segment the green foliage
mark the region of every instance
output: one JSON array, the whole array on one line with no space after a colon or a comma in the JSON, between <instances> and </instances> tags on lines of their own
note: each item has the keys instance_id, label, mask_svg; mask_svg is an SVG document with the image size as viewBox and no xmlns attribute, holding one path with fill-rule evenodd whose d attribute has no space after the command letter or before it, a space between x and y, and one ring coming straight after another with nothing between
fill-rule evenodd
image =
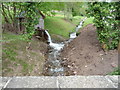
<instances>
[{"instance_id":1,"label":"green foliage","mask_svg":"<svg viewBox=\"0 0 120 90\"><path fill-rule=\"evenodd\" d=\"M34 33L34 27L37 23L38 25L38 19L40 16L39 10L40 12L41 10L41 14L42 13L46 16L51 16L57 14L54 12L60 12L58 11L64 12L64 17L68 17L73 15L73 16L78 15L80 15L80 13L84 14L86 5L85 3L81 2L77 3L65 2L3 2L2 5L2 11L3 21L4 23L8 22L6 23L11 23L11 27L16 27L15 24L16 23L18 23L17 20L20 15L21 17L21 13L24 12L22 15L24 18L25 16L25 21L24 23L22 21L22 23L25 27L26 31L23 32L28 34L30 35L25 35L29 37L27 38L31 38L31 37ZM84 5L85 7L83 7Z\"/></svg>"},{"instance_id":2,"label":"green foliage","mask_svg":"<svg viewBox=\"0 0 120 90\"><path fill-rule=\"evenodd\" d=\"M75 16L85 16L86 15L87 3L85 2L76 2L78 3L75 2L73 3L71 4L73 4L72 11L72 15ZM71 7L71 6L70 5L70 7Z\"/></svg>"},{"instance_id":3,"label":"green foliage","mask_svg":"<svg viewBox=\"0 0 120 90\"><path fill-rule=\"evenodd\" d=\"M120 75L120 68L115 68L113 72L109 73L109 75Z\"/></svg>"},{"instance_id":4,"label":"green foliage","mask_svg":"<svg viewBox=\"0 0 120 90\"><path fill-rule=\"evenodd\" d=\"M84 22L83 25L83 27L84 27L89 24L93 24L93 22L94 18L92 17L87 18Z\"/></svg>"},{"instance_id":5,"label":"green foliage","mask_svg":"<svg viewBox=\"0 0 120 90\"><path fill-rule=\"evenodd\" d=\"M25 24L26 28L26 32L29 34L25 36L28 36L28 38L31 38L34 33L35 29L34 31L34 27L37 23L38 25L38 18L39 18L37 13L39 12L36 12L37 7L36 9L37 5L37 3L30 2L28 3L24 3L25 8L26 6L25 11L25 16L27 20L27 22Z\"/></svg>"},{"instance_id":6,"label":"green foliage","mask_svg":"<svg viewBox=\"0 0 120 90\"><path fill-rule=\"evenodd\" d=\"M120 22L118 18L119 16L120 8L119 10L120 4L119 2L113 2L109 3L105 2L94 2L92 3L88 3L89 9L88 7L87 13L88 11L88 16L90 16L94 17L94 21L93 21L95 25L97 28L98 38L101 43L106 45L105 49L112 49L117 48L119 39L120 28L119 27Z\"/></svg>"}]
</instances>

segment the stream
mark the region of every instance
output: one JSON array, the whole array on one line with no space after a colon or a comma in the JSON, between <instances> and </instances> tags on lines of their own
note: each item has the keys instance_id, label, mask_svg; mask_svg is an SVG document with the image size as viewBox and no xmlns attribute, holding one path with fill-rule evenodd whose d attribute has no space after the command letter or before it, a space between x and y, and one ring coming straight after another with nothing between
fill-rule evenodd
<instances>
[{"instance_id":1,"label":"stream","mask_svg":"<svg viewBox=\"0 0 120 90\"><path fill-rule=\"evenodd\" d=\"M76 32L71 33L70 32L70 36L69 40L65 41L66 42L57 43L53 43L50 35L46 29L45 31L48 36L48 39L49 45L51 49L49 50L48 59L45 64L44 67L45 67L43 71L45 76L65 76L68 69L61 64L63 64L63 60L61 60L60 55L61 50L62 50L65 45L66 44L70 42L75 38L77 37L76 33L77 33L77 31L81 28L83 24L86 19L85 17L79 24L76 28L75 31Z\"/></svg>"}]
</instances>

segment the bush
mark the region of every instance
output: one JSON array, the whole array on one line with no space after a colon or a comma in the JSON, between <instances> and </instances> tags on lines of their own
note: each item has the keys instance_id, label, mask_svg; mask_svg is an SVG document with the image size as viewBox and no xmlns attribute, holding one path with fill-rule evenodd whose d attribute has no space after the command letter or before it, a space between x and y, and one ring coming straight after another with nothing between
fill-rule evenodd
<instances>
[{"instance_id":1,"label":"bush","mask_svg":"<svg viewBox=\"0 0 120 90\"><path fill-rule=\"evenodd\" d=\"M119 6L120 8L120 2L110 2L112 3L104 2L94 2L92 3L88 3L89 9L87 10L88 16L92 16L94 17L94 21L93 21L95 25L97 28L98 40L99 38L100 43L103 43L101 44L107 46L105 47L103 48L105 49L113 49L117 48L119 40L119 35L120 31L119 28L120 30L119 23L120 25L119 17L119 13L117 12L120 12Z\"/></svg>"},{"instance_id":2,"label":"bush","mask_svg":"<svg viewBox=\"0 0 120 90\"><path fill-rule=\"evenodd\" d=\"M114 68L116 69L112 72L108 74L110 75L120 75L120 68Z\"/></svg>"}]
</instances>

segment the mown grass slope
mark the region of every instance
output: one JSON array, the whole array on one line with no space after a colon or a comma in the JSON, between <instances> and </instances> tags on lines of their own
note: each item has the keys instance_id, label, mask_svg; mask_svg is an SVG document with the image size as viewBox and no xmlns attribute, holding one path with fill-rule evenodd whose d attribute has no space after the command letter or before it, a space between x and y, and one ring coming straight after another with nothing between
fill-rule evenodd
<instances>
[{"instance_id":1,"label":"mown grass slope","mask_svg":"<svg viewBox=\"0 0 120 90\"><path fill-rule=\"evenodd\" d=\"M57 36L56 38L52 35L59 35L66 39L70 38L69 37L69 33L75 30L76 25L78 25L80 21L85 17L81 16L76 16L71 19L72 20L67 20L63 18L65 17L61 17L55 16L57 17L46 17L45 20L45 29L48 29L48 31L52 37L52 38L57 39ZM89 24L93 23L93 18L91 17L89 18L87 18L84 23L83 26L84 27Z\"/></svg>"},{"instance_id":2,"label":"mown grass slope","mask_svg":"<svg viewBox=\"0 0 120 90\"><path fill-rule=\"evenodd\" d=\"M75 29L75 25L69 21L66 20L60 17L46 17L45 22L45 29L48 29L48 32L51 34L55 34L60 35L65 38L68 38L69 36L69 32Z\"/></svg>"}]
</instances>

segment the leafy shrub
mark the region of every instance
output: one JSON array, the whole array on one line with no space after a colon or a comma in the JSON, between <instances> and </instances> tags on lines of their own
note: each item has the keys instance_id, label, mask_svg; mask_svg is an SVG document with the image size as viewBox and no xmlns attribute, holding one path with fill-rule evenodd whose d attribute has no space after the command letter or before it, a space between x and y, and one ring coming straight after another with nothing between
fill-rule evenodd
<instances>
[{"instance_id":1,"label":"leafy shrub","mask_svg":"<svg viewBox=\"0 0 120 90\"><path fill-rule=\"evenodd\" d=\"M99 38L100 43L103 43L101 44L107 46L105 47L103 48L105 49L113 49L117 48L119 40L120 27L119 26L120 23L119 18L120 20L119 16L120 17L118 12L120 12L119 6L120 8L120 2L110 2L112 3L104 2L94 2L92 3L88 3L89 9L87 10L88 16L92 16L94 17L94 21L93 21L95 25L97 28L98 40Z\"/></svg>"},{"instance_id":2,"label":"leafy shrub","mask_svg":"<svg viewBox=\"0 0 120 90\"><path fill-rule=\"evenodd\" d=\"M110 75L120 75L120 68L114 68L116 69L112 72L108 74Z\"/></svg>"}]
</instances>

